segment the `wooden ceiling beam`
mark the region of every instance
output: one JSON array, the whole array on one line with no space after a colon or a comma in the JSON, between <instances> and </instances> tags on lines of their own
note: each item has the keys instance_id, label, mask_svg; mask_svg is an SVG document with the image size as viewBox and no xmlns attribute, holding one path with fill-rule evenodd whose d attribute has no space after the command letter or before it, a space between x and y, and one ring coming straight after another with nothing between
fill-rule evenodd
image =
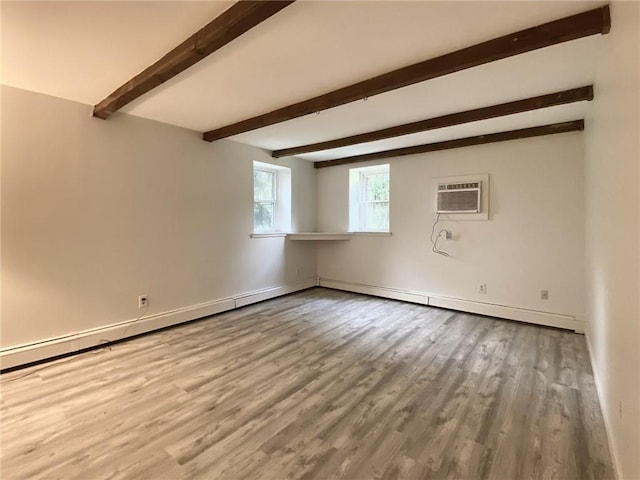
<instances>
[{"instance_id":1,"label":"wooden ceiling beam","mask_svg":"<svg viewBox=\"0 0 640 480\"><path fill-rule=\"evenodd\" d=\"M500 37L377 76L346 87L226 126L203 133L203 140L213 141L289 120L359 100L462 70L538 49L592 35L609 33L610 27L610 14L608 5Z\"/></svg>"},{"instance_id":2,"label":"wooden ceiling beam","mask_svg":"<svg viewBox=\"0 0 640 480\"><path fill-rule=\"evenodd\" d=\"M106 119L113 113L144 94L195 64L294 2L296 0L282 1L257 1L241 0L233 5L200 30L172 50L156 62L125 83L94 107L93 115L99 118Z\"/></svg>"},{"instance_id":3,"label":"wooden ceiling beam","mask_svg":"<svg viewBox=\"0 0 640 480\"><path fill-rule=\"evenodd\" d=\"M315 162L314 167L321 168L388 158L431 152L506 141L576 131L584 131L584 119L515 130L438 142L371 153L325 161Z\"/></svg>"},{"instance_id":4,"label":"wooden ceiling beam","mask_svg":"<svg viewBox=\"0 0 640 480\"><path fill-rule=\"evenodd\" d=\"M391 138L446 127L483 120L576 102L593 100L593 86L586 86L572 89L510 102L446 115L409 123L369 132L327 141L272 151L272 156L275 158L332 149Z\"/></svg>"}]
</instances>

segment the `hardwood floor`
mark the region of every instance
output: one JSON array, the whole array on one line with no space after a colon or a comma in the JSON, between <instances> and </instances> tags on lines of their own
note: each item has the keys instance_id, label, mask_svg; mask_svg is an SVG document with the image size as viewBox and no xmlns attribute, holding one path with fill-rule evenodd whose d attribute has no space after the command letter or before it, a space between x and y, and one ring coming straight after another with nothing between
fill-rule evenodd
<instances>
[{"instance_id":1,"label":"hardwood floor","mask_svg":"<svg viewBox=\"0 0 640 480\"><path fill-rule=\"evenodd\" d=\"M574 333L387 300L316 288L79 355L1 375L2 401L1 475L3 479L219 479L350 479L613 479L612 468L584 338Z\"/></svg>"}]
</instances>

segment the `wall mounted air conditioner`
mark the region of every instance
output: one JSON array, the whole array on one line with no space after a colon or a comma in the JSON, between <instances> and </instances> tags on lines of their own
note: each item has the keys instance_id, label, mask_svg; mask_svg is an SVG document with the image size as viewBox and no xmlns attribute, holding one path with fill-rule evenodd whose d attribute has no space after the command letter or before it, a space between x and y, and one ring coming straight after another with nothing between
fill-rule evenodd
<instances>
[{"instance_id":1,"label":"wall mounted air conditioner","mask_svg":"<svg viewBox=\"0 0 640 480\"><path fill-rule=\"evenodd\" d=\"M437 190L437 213L449 214L464 213L477 213L481 212L481 182L467 182L465 183L439 183Z\"/></svg>"}]
</instances>

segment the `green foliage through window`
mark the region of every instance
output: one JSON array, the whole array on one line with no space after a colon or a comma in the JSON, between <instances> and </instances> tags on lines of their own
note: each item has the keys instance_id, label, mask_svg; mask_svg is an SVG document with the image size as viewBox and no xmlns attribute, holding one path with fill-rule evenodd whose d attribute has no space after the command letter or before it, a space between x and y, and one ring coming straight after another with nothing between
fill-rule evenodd
<instances>
[{"instance_id":1,"label":"green foliage through window","mask_svg":"<svg viewBox=\"0 0 640 480\"><path fill-rule=\"evenodd\" d=\"M254 231L264 231L273 229L274 209L274 204L267 202L254 202Z\"/></svg>"},{"instance_id":2,"label":"green foliage through window","mask_svg":"<svg viewBox=\"0 0 640 480\"><path fill-rule=\"evenodd\" d=\"M360 229L364 231L389 231L389 203L390 181L388 164L372 171L365 169L360 173Z\"/></svg>"},{"instance_id":3,"label":"green foliage through window","mask_svg":"<svg viewBox=\"0 0 640 480\"><path fill-rule=\"evenodd\" d=\"M254 231L268 231L274 229L275 191L276 185L276 173L264 170L254 169Z\"/></svg>"},{"instance_id":4,"label":"green foliage through window","mask_svg":"<svg viewBox=\"0 0 640 480\"><path fill-rule=\"evenodd\" d=\"M254 169L254 201L275 201L275 193L274 189L275 185L275 173L263 170Z\"/></svg>"}]
</instances>

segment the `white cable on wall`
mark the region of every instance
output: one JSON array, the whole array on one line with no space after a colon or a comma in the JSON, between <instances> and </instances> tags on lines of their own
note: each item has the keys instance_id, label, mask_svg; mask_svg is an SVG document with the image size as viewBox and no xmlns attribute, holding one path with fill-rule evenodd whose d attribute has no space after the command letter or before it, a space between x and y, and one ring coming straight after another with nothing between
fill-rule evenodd
<instances>
[{"instance_id":1,"label":"white cable on wall","mask_svg":"<svg viewBox=\"0 0 640 480\"><path fill-rule=\"evenodd\" d=\"M440 220L440 213L438 213L434 222L432 226L432 232L431 230L430 240L432 244L432 251L437 254L448 257L451 255L447 252L439 249L437 245L438 240L441 238L442 233L448 234L448 231L445 229L441 229L438 234L434 241L434 235L436 227Z\"/></svg>"}]
</instances>

